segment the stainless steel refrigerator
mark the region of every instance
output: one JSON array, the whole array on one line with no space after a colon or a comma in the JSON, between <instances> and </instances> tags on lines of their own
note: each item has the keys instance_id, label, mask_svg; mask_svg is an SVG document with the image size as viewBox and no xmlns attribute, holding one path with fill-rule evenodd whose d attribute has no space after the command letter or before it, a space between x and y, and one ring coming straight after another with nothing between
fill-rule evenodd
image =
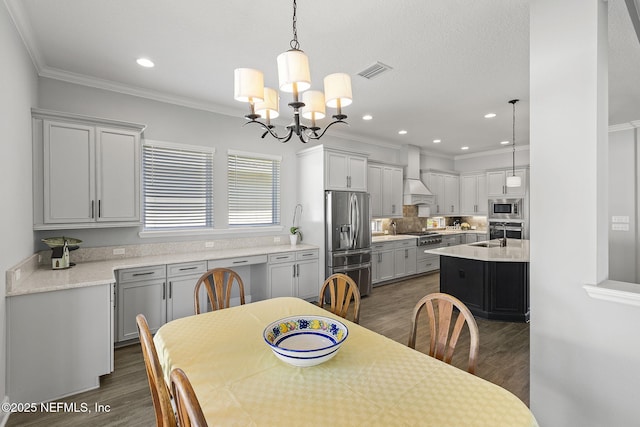
<instances>
[{"instance_id":1,"label":"stainless steel refrigerator","mask_svg":"<svg viewBox=\"0 0 640 427\"><path fill-rule=\"evenodd\" d=\"M369 200L369 194L362 192L336 191L325 191L325 211L326 225L325 232L326 256L326 277L335 273L344 273L354 279L358 286L362 296L367 295L371 292L371 238Z\"/></svg>"}]
</instances>

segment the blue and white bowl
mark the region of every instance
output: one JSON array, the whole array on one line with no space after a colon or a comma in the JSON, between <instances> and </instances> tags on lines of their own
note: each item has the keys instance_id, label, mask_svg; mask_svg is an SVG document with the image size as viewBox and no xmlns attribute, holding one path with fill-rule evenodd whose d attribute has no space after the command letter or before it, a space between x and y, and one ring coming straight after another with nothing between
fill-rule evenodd
<instances>
[{"instance_id":1,"label":"blue and white bowl","mask_svg":"<svg viewBox=\"0 0 640 427\"><path fill-rule=\"evenodd\" d=\"M264 340L278 358L294 366L305 367L317 365L326 361L335 356L342 344L348 336L348 327L341 322L328 317L309 315L301 315L283 318L269 324L265 329L263 333Z\"/></svg>"}]
</instances>

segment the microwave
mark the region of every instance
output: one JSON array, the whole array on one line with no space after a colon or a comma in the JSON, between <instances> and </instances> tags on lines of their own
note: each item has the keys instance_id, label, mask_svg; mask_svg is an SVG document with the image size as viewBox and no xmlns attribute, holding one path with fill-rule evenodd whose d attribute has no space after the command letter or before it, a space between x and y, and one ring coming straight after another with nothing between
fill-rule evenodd
<instances>
[{"instance_id":1,"label":"microwave","mask_svg":"<svg viewBox=\"0 0 640 427\"><path fill-rule=\"evenodd\" d=\"M523 198L516 198L514 199L489 199L488 213L489 219L523 219Z\"/></svg>"}]
</instances>

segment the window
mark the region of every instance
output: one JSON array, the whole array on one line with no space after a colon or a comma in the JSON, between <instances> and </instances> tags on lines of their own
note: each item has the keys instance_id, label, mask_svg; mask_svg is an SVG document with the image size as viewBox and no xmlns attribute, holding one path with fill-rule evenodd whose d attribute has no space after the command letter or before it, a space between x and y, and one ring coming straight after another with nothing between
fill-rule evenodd
<instances>
[{"instance_id":1,"label":"window","mask_svg":"<svg viewBox=\"0 0 640 427\"><path fill-rule=\"evenodd\" d=\"M144 230L200 229L213 227L213 149L205 147L197 147L152 141L145 141L143 148L143 190Z\"/></svg>"},{"instance_id":2,"label":"window","mask_svg":"<svg viewBox=\"0 0 640 427\"><path fill-rule=\"evenodd\" d=\"M281 157L238 152L230 150L228 154L228 213L229 227L248 226L280 225L280 169Z\"/></svg>"}]
</instances>

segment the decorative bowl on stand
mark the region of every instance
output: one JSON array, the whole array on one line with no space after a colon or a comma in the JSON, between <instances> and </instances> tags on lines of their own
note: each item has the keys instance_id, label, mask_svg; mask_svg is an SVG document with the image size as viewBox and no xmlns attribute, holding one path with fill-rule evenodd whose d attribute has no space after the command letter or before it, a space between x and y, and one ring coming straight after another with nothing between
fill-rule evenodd
<instances>
[{"instance_id":1,"label":"decorative bowl on stand","mask_svg":"<svg viewBox=\"0 0 640 427\"><path fill-rule=\"evenodd\" d=\"M264 340L278 358L294 366L305 367L317 365L327 361L335 356L348 335L348 329L346 325L339 321L331 318L313 315L300 315L287 317L273 322L266 327L263 333Z\"/></svg>"}]
</instances>

